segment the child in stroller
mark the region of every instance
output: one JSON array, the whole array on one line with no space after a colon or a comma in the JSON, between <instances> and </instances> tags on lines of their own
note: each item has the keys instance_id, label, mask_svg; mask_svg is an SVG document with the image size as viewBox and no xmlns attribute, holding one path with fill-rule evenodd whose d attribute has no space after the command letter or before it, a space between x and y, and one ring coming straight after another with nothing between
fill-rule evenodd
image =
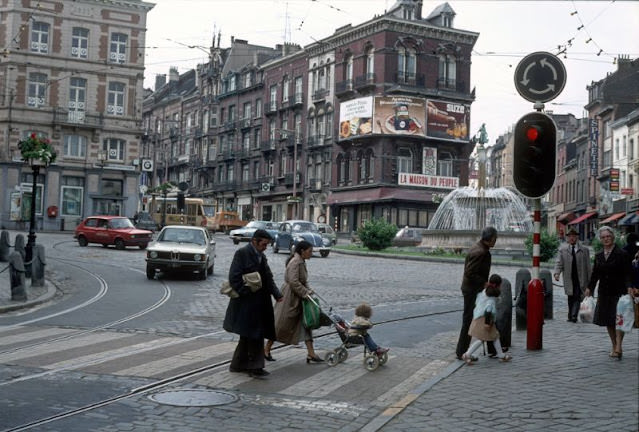
<instances>
[{"instance_id":1,"label":"child in stroller","mask_svg":"<svg viewBox=\"0 0 639 432\"><path fill-rule=\"evenodd\" d=\"M343 343L340 347L326 354L326 359L328 366L333 366L338 363L346 360L348 356L347 348L351 348L358 345L364 345L364 365L369 371L373 371L380 365L385 364L388 359L388 348L379 347L367 331L373 326L370 320L372 313L372 308L367 303L361 303L355 310L355 316L351 324L336 314L330 314L329 316L335 327Z\"/></svg>"}]
</instances>

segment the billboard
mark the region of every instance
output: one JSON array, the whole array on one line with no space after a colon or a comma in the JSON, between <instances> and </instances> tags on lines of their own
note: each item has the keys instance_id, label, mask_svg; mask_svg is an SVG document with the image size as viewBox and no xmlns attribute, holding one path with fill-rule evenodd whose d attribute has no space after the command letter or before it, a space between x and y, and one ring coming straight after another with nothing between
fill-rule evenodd
<instances>
[{"instance_id":1,"label":"billboard","mask_svg":"<svg viewBox=\"0 0 639 432\"><path fill-rule=\"evenodd\" d=\"M402 96L388 96L386 97L375 97L374 106L374 118L373 133L380 134L389 134L408 135L425 136L424 128L426 119L425 116L425 99Z\"/></svg>"},{"instance_id":2,"label":"billboard","mask_svg":"<svg viewBox=\"0 0 639 432\"><path fill-rule=\"evenodd\" d=\"M468 133L470 121L470 105L458 103L433 100L427 100L426 121L426 136L434 138L453 140L468 141L469 137Z\"/></svg>"},{"instance_id":3,"label":"billboard","mask_svg":"<svg viewBox=\"0 0 639 432\"><path fill-rule=\"evenodd\" d=\"M342 139L372 134L373 104L373 97L369 96L344 102L340 104L340 119L339 138Z\"/></svg>"}]
</instances>

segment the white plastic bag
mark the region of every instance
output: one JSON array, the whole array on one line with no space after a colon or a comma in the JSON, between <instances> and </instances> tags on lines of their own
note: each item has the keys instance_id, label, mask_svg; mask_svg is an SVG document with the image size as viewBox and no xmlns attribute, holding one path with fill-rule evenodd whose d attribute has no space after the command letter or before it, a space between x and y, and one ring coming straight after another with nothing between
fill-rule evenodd
<instances>
[{"instance_id":1,"label":"white plastic bag","mask_svg":"<svg viewBox=\"0 0 639 432\"><path fill-rule=\"evenodd\" d=\"M588 296L583 299L580 305L580 308L578 316L582 323L592 323L593 321L594 312L596 304L594 297Z\"/></svg>"},{"instance_id":2,"label":"white plastic bag","mask_svg":"<svg viewBox=\"0 0 639 432\"><path fill-rule=\"evenodd\" d=\"M630 332L634 324L634 308L633 301L630 295L628 294L620 297L617 304L616 313L616 330L620 330L626 333Z\"/></svg>"}]
</instances>

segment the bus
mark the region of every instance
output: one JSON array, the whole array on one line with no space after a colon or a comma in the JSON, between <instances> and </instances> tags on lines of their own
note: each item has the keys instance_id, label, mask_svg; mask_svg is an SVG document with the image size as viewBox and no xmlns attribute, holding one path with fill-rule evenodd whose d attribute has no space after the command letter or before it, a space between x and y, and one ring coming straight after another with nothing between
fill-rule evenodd
<instances>
[{"instance_id":1,"label":"bus","mask_svg":"<svg viewBox=\"0 0 639 432\"><path fill-rule=\"evenodd\" d=\"M205 209L203 198L193 198L185 197L185 206L183 212L178 211L177 196L159 196L153 195L150 202L149 211L154 221L161 227L168 225L189 225L206 227L209 231L213 231L213 217L209 215L211 209Z\"/></svg>"}]
</instances>

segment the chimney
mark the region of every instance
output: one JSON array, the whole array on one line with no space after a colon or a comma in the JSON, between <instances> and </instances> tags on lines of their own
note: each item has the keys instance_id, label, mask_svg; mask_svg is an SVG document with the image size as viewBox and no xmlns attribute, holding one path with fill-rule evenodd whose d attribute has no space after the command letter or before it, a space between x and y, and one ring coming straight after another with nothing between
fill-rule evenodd
<instances>
[{"instance_id":1,"label":"chimney","mask_svg":"<svg viewBox=\"0 0 639 432\"><path fill-rule=\"evenodd\" d=\"M176 67L171 67L169 73L169 82L179 81L179 73Z\"/></svg>"},{"instance_id":2,"label":"chimney","mask_svg":"<svg viewBox=\"0 0 639 432\"><path fill-rule=\"evenodd\" d=\"M417 20L421 20L422 18L423 1L422 0L418 0L416 1L415 14L415 19Z\"/></svg>"},{"instance_id":3,"label":"chimney","mask_svg":"<svg viewBox=\"0 0 639 432\"><path fill-rule=\"evenodd\" d=\"M155 81L155 91L159 90L162 87L166 84L166 74L156 74Z\"/></svg>"}]
</instances>

